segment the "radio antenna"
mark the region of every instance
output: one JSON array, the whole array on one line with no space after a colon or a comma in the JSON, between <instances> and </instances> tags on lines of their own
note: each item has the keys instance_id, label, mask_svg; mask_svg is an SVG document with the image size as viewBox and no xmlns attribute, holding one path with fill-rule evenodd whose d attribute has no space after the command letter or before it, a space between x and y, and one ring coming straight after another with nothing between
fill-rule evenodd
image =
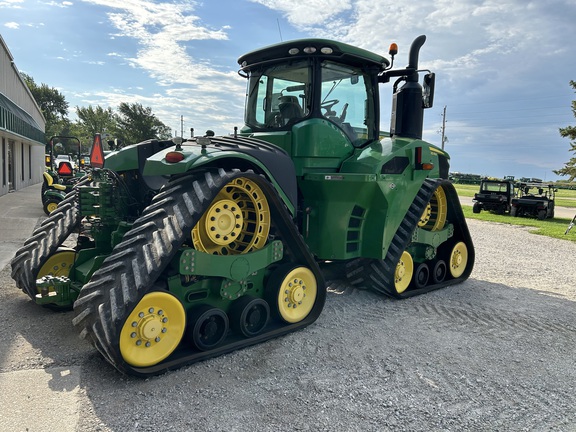
<instances>
[{"instance_id":1,"label":"radio antenna","mask_svg":"<svg viewBox=\"0 0 576 432\"><path fill-rule=\"evenodd\" d=\"M278 29L279 33L281 42L283 42L283 39L281 31L280 22L279 24L279 20L277 17L277 21Z\"/></svg>"}]
</instances>

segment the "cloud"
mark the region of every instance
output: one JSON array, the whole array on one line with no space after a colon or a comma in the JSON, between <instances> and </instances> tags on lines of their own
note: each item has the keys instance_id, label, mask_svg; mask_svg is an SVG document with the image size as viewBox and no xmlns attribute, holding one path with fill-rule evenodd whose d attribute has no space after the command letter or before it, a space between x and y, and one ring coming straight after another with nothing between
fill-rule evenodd
<instances>
[{"instance_id":1,"label":"cloud","mask_svg":"<svg viewBox=\"0 0 576 432\"><path fill-rule=\"evenodd\" d=\"M87 3L108 7L114 11L107 14L111 24L118 30L112 36L116 38L124 37L133 39L137 42L139 47L134 56L126 58L133 67L144 69L163 86L170 85L174 83L182 83L194 85L199 85L208 77L222 76L221 73L191 57L187 50L189 42L203 40L224 40L228 39L225 29L211 29L201 24L199 17L193 14L195 2L181 3L155 3L150 1L128 0L121 2L114 0L83 0Z\"/></svg>"},{"instance_id":2,"label":"cloud","mask_svg":"<svg viewBox=\"0 0 576 432\"><path fill-rule=\"evenodd\" d=\"M303 28L314 27L318 23L323 23L334 18L343 12L350 10L352 1L348 0L337 1L331 0L309 0L296 3L292 0L249 0L262 5L274 10L280 11L293 26Z\"/></svg>"},{"instance_id":3,"label":"cloud","mask_svg":"<svg viewBox=\"0 0 576 432\"><path fill-rule=\"evenodd\" d=\"M19 29L20 25L19 23L13 22L8 22L3 25L6 27L12 29Z\"/></svg>"},{"instance_id":4,"label":"cloud","mask_svg":"<svg viewBox=\"0 0 576 432\"><path fill-rule=\"evenodd\" d=\"M8 8L21 9L21 4L25 1L23 0L0 0L0 9L4 8Z\"/></svg>"},{"instance_id":5,"label":"cloud","mask_svg":"<svg viewBox=\"0 0 576 432\"><path fill-rule=\"evenodd\" d=\"M45 2L44 4L48 6L58 7L63 8L67 8L73 5L73 3L69 1L65 1L61 2L52 1L50 2Z\"/></svg>"},{"instance_id":6,"label":"cloud","mask_svg":"<svg viewBox=\"0 0 576 432\"><path fill-rule=\"evenodd\" d=\"M152 107L156 115L172 128L182 114L195 123L197 127L213 129L218 124L231 131L242 117L245 82L234 72L203 59L194 58L190 52L196 42L212 40L223 41L228 39L227 31L231 27L211 28L203 23L195 13L196 1L162 3L136 0L83 0L83 2L110 9L107 13L108 21L116 30L109 36L118 41L125 37L137 43L137 51L126 55L111 51L108 56L126 60L131 67L145 71L159 85L165 89L161 96L149 97L118 89L112 92L102 91L84 98L85 102L94 104L101 103L116 107L122 102L137 102ZM232 102L229 95L234 95Z\"/></svg>"}]
</instances>

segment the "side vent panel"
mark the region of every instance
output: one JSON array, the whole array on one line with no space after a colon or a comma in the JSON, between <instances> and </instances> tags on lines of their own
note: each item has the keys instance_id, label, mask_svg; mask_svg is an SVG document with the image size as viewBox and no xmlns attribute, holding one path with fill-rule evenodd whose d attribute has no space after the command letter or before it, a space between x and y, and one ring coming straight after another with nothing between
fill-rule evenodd
<instances>
[{"instance_id":1,"label":"side vent panel","mask_svg":"<svg viewBox=\"0 0 576 432\"><path fill-rule=\"evenodd\" d=\"M364 217L366 212L365 209L357 205L353 209L351 213L348 225L347 237L346 246L346 252L350 253L354 252L358 252L360 250L361 234L362 226L364 221Z\"/></svg>"}]
</instances>

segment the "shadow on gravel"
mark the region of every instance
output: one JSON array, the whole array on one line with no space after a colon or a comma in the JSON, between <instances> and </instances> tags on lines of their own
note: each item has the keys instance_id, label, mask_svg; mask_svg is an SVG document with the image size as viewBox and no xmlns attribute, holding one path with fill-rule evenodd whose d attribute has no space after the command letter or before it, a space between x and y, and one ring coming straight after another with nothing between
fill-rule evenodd
<instances>
[{"instance_id":1,"label":"shadow on gravel","mask_svg":"<svg viewBox=\"0 0 576 432\"><path fill-rule=\"evenodd\" d=\"M0 274L0 330L6 339L0 355L1 371L59 366L81 366L81 384L83 395L78 431L101 430L235 430L240 431L335 430L573 430L576 426L576 397L571 384L576 381L574 362L576 340L575 303L543 292L470 279L459 285L401 301L350 288L344 282L331 283L325 309L316 323L305 329L277 339L159 376L145 379L122 376L91 347L79 338L71 323L73 312L58 313L36 306L16 288L6 267Z\"/></svg>"}]
</instances>

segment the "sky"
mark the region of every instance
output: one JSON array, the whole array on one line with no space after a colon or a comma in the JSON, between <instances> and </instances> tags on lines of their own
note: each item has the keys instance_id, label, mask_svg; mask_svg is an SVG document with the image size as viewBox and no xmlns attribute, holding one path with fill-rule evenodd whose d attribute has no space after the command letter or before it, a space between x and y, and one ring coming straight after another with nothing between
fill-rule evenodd
<instances>
[{"instance_id":1,"label":"sky","mask_svg":"<svg viewBox=\"0 0 576 432\"><path fill-rule=\"evenodd\" d=\"M37 84L44 83L59 90L70 104L70 118L75 120L75 107L99 106L117 108L121 102L143 104L178 135L189 136L192 127L199 136L209 128L219 134L232 133L234 126L242 127L246 81L238 75L237 57L254 49L287 40L314 37L338 40L387 56L390 42L400 46L394 63L400 68L407 65L409 45L422 33L428 37L420 52L419 68L436 72L435 106L425 111L423 139L441 147L441 133L444 121L445 149L451 156L451 171L498 177L510 175L551 180L563 179L552 173L571 158L570 139L559 136L559 128L576 124L571 105L576 95L569 83L576 78L576 0L410 0L203 0L86 0L56 1L34 0L0 0L0 34L9 48L18 70L31 76ZM381 88L382 130L390 128L391 85Z\"/></svg>"}]
</instances>

